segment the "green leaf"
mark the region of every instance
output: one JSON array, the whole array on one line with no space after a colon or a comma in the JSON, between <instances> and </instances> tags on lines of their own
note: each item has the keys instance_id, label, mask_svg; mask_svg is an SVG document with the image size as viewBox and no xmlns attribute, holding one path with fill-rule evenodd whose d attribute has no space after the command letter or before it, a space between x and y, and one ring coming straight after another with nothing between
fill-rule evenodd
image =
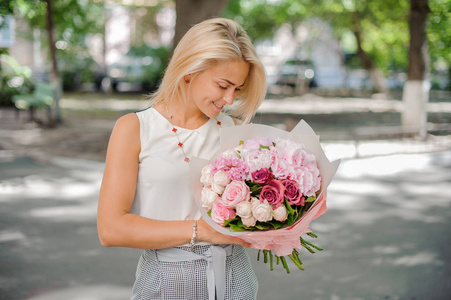
<instances>
[{"instance_id":1,"label":"green leaf","mask_svg":"<svg viewBox=\"0 0 451 300\"><path fill-rule=\"evenodd\" d=\"M312 197L308 197L305 201L306 203L315 201L316 199L316 197L314 196L310 196Z\"/></svg>"},{"instance_id":2,"label":"green leaf","mask_svg":"<svg viewBox=\"0 0 451 300\"><path fill-rule=\"evenodd\" d=\"M267 146L260 145L260 146L259 150L261 150L265 149L270 150L270 148L271 147Z\"/></svg>"},{"instance_id":3,"label":"green leaf","mask_svg":"<svg viewBox=\"0 0 451 300\"><path fill-rule=\"evenodd\" d=\"M244 143L244 141L242 140L240 140L239 145L243 145Z\"/></svg>"},{"instance_id":4,"label":"green leaf","mask_svg":"<svg viewBox=\"0 0 451 300\"><path fill-rule=\"evenodd\" d=\"M246 229L240 226L235 224L231 224L230 227L230 231L245 231Z\"/></svg>"},{"instance_id":5,"label":"green leaf","mask_svg":"<svg viewBox=\"0 0 451 300\"><path fill-rule=\"evenodd\" d=\"M239 219L237 216L236 218L230 219L224 221L224 225L222 226L226 227L235 221L238 221Z\"/></svg>"},{"instance_id":6,"label":"green leaf","mask_svg":"<svg viewBox=\"0 0 451 300\"><path fill-rule=\"evenodd\" d=\"M258 229L263 230L268 230L270 227L271 226L267 223L259 222L258 221L255 227Z\"/></svg>"}]
</instances>

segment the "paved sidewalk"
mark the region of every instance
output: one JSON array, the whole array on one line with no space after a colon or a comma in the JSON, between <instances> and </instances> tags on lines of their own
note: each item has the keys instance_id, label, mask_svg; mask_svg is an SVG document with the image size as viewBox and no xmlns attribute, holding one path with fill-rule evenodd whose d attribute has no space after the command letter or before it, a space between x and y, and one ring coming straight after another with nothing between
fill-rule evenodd
<instances>
[{"instance_id":1,"label":"paved sidewalk","mask_svg":"<svg viewBox=\"0 0 451 300\"><path fill-rule=\"evenodd\" d=\"M396 155L363 159L344 160L329 189L328 212L312 223L312 229L320 236L315 242L326 250L315 254L301 252L306 271L299 271L292 265L292 274L288 275L280 267L270 273L268 265L256 261L256 251L249 250L260 284L259 300L280 299L433 299L448 299L451 294L450 252L451 232L451 151L429 154ZM139 250L113 248L102 248L99 244L96 231L95 219L98 191L103 169L103 163L70 158L34 159L0 151L0 283L0 299L60 300L102 300L128 299L132 283Z\"/></svg>"}]
</instances>

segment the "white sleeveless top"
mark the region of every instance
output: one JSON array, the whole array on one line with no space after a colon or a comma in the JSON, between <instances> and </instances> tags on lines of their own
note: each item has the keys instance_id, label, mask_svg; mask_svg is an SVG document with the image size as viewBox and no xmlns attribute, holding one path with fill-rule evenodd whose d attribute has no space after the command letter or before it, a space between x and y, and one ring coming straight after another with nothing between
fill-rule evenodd
<instances>
[{"instance_id":1,"label":"white sleeveless top","mask_svg":"<svg viewBox=\"0 0 451 300\"><path fill-rule=\"evenodd\" d=\"M202 217L193 197L189 173L189 164L185 162L182 151L178 145L177 136L172 131L173 127L171 123L154 108L149 108L136 113L140 123L140 133L141 151L139 155L139 167L136 191L131 211L133 213L145 217L158 220L196 220ZM229 116L220 114L217 119L210 119L202 126L194 130L187 129L175 126L180 140L183 144L183 149L188 157L196 156L201 158L208 159L219 149L219 132L221 127L234 125L233 119ZM221 125L217 125L217 120L221 121Z\"/></svg>"}]
</instances>

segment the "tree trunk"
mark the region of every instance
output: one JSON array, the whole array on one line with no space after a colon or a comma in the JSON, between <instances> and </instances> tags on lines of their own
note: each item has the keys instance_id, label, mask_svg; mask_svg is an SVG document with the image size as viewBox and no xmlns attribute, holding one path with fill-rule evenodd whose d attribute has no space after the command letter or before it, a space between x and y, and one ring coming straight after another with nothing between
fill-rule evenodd
<instances>
[{"instance_id":1,"label":"tree trunk","mask_svg":"<svg viewBox=\"0 0 451 300\"><path fill-rule=\"evenodd\" d=\"M59 102L62 93L57 63L55 42L54 35L53 9L52 4L52 0L44 0L47 4L46 27L47 25L48 38L50 54L51 62L51 82L55 89L54 101L53 108L54 114L52 122L54 123L50 125L58 124L62 122L61 112L60 109Z\"/></svg>"},{"instance_id":2,"label":"tree trunk","mask_svg":"<svg viewBox=\"0 0 451 300\"><path fill-rule=\"evenodd\" d=\"M402 125L407 129L414 129L421 137L425 137L427 133L427 115L426 104L429 99L430 82L426 75L429 70L429 63L426 33L427 18L429 11L428 0L411 0L410 16L409 20L410 34L409 56L408 79L404 87L403 94L404 110L402 114Z\"/></svg>"},{"instance_id":3,"label":"tree trunk","mask_svg":"<svg viewBox=\"0 0 451 300\"><path fill-rule=\"evenodd\" d=\"M222 11L230 0L217 0L213 1L209 0L176 0L176 19L175 34L173 42L173 48L175 48L178 43L183 36L189 29L192 26L206 19L213 17L219 16Z\"/></svg>"},{"instance_id":4,"label":"tree trunk","mask_svg":"<svg viewBox=\"0 0 451 300\"><path fill-rule=\"evenodd\" d=\"M351 16L352 20L352 31L356 37L357 49L357 56L362 64L362 65L368 72L372 81L374 86L374 90L379 93L387 93L387 88L385 79L381 71L378 69L370 55L362 48L362 32L359 20L358 12L354 11Z\"/></svg>"}]
</instances>

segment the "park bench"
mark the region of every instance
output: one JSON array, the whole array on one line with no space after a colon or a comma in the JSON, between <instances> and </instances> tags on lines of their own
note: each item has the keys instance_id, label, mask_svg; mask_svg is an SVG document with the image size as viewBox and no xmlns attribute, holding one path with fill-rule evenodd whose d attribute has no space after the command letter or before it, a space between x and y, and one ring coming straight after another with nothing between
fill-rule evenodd
<instances>
[{"instance_id":1,"label":"park bench","mask_svg":"<svg viewBox=\"0 0 451 300\"><path fill-rule=\"evenodd\" d=\"M46 108L47 110L49 123L51 120L51 105L54 103L55 89L50 83L41 82L43 83L37 83L35 88L32 94L14 95L12 99L13 103L14 103L18 113L22 110L29 110L30 114L30 121L36 121L35 116L35 110L39 108Z\"/></svg>"}]
</instances>

